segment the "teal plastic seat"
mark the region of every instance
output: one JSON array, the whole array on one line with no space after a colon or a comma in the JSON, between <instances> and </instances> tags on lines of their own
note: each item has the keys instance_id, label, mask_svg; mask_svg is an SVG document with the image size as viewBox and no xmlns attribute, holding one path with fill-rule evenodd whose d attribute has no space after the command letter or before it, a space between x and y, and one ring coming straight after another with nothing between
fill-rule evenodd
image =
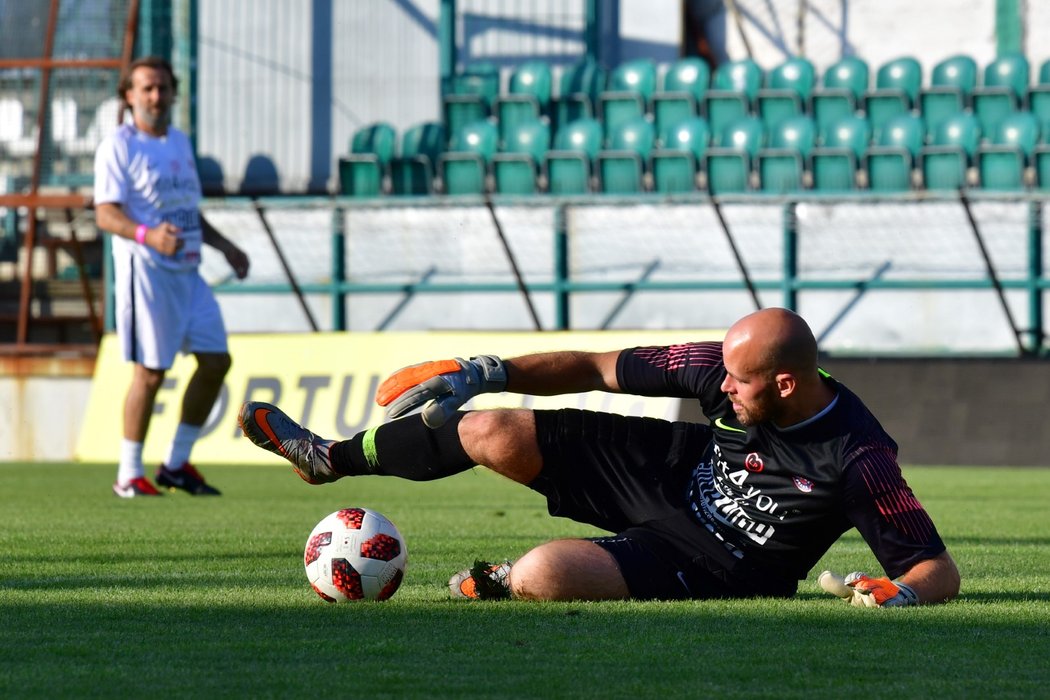
<instances>
[{"instance_id":1,"label":"teal plastic seat","mask_svg":"<svg viewBox=\"0 0 1050 700\"><path fill-rule=\"evenodd\" d=\"M596 104L598 95L605 85L605 69L592 59L586 58L568 67L562 73L558 82L558 93L555 112L554 127L558 132L565 125L582 118L594 118L597 114Z\"/></svg>"},{"instance_id":2,"label":"teal plastic seat","mask_svg":"<svg viewBox=\"0 0 1050 700\"><path fill-rule=\"evenodd\" d=\"M644 183L645 165L648 161L655 141L654 127L652 122L645 117L638 117L630 121L621 123L611 135L608 148L600 151L597 157L599 179L601 191L610 194L621 194L642 192L645 188Z\"/></svg>"},{"instance_id":3,"label":"teal plastic seat","mask_svg":"<svg viewBox=\"0 0 1050 700\"><path fill-rule=\"evenodd\" d=\"M800 57L791 57L775 67L766 75L765 87L759 90L756 95L757 112L768 130L773 131L782 120L800 115L807 111L816 80L816 74L813 64L807 59Z\"/></svg>"},{"instance_id":4,"label":"teal plastic seat","mask_svg":"<svg viewBox=\"0 0 1050 700\"><path fill-rule=\"evenodd\" d=\"M1030 111L1035 114L1039 122L1043 143L1050 143L1050 58L1042 63L1038 77L1038 83L1030 88L1028 96L1028 103Z\"/></svg>"},{"instance_id":5,"label":"teal plastic seat","mask_svg":"<svg viewBox=\"0 0 1050 700\"><path fill-rule=\"evenodd\" d=\"M1017 51L1002 54L985 66L982 84L974 90L972 98L973 110L981 124L982 132L987 135L995 135L1001 121L1021 108L1028 92L1029 78L1029 64L1026 57Z\"/></svg>"},{"instance_id":6,"label":"teal plastic seat","mask_svg":"<svg viewBox=\"0 0 1050 700\"><path fill-rule=\"evenodd\" d=\"M1029 94L1029 108L1036 117L1039 123L1041 136L1041 144L1037 146L1033 155L1036 179L1036 186L1042 191L1050 191L1050 58L1041 64L1038 76L1038 84L1032 87Z\"/></svg>"},{"instance_id":7,"label":"teal plastic seat","mask_svg":"<svg viewBox=\"0 0 1050 700\"><path fill-rule=\"evenodd\" d=\"M991 143L982 145L978 150L978 170L982 189L1015 191L1025 188L1025 170L1033 157L1039 140L1040 127L1035 115L1030 112L1016 112L1007 116L999 123Z\"/></svg>"},{"instance_id":8,"label":"teal plastic seat","mask_svg":"<svg viewBox=\"0 0 1050 700\"><path fill-rule=\"evenodd\" d=\"M591 191L591 182L593 164L602 145L602 126L595 118L582 118L569 123L558 130L553 147L544 157L544 172L550 194L583 194Z\"/></svg>"},{"instance_id":9,"label":"teal plastic seat","mask_svg":"<svg viewBox=\"0 0 1050 700\"><path fill-rule=\"evenodd\" d=\"M686 192L695 190L697 185L696 177L710 142L710 131L706 121L701 117L693 116L667 127L661 132L657 142L657 148L651 153L651 164L654 191L663 193Z\"/></svg>"},{"instance_id":10,"label":"teal plastic seat","mask_svg":"<svg viewBox=\"0 0 1050 700\"><path fill-rule=\"evenodd\" d=\"M446 142L446 132L443 124L435 122L425 122L408 128L402 135L400 154L391 161L391 177L393 193L399 195L426 195L432 193L438 158L445 148Z\"/></svg>"},{"instance_id":11,"label":"teal plastic seat","mask_svg":"<svg viewBox=\"0 0 1050 700\"><path fill-rule=\"evenodd\" d=\"M861 106L869 85L869 67L867 62L855 56L846 56L828 67L823 74L821 87L815 88L810 101L810 108L819 132L824 132L829 126L845 117L854 115Z\"/></svg>"},{"instance_id":12,"label":"teal plastic seat","mask_svg":"<svg viewBox=\"0 0 1050 700\"><path fill-rule=\"evenodd\" d=\"M756 157L761 191L769 193L782 193L795 192L804 189L805 177L810 156L816 142L816 126L812 118L807 115L799 115L781 120L769 133L768 146L758 150Z\"/></svg>"},{"instance_id":13,"label":"teal plastic seat","mask_svg":"<svg viewBox=\"0 0 1050 700\"><path fill-rule=\"evenodd\" d=\"M709 191L714 194L741 192L749 190L751 186L751 174L753 163L758 151L764 144L764 128L760 118L753 116L745 116L726 126L717 138L717 145L708 149L704 157L705 166Z\"/></svg>"},{"instance_id":14,"label":"teal plastic seat","mask_svg":"<svg viewBox=\"0 0 1050 700\"><path fill-rule=\"evenodd\" d=\"M489 165L497 148L498 134L496 126L488 119L463 125L453 137L448 150L439 157L439 170L444 186L445 193L450 195L481 194L487 190L487 177Z\"/></svg>"},{"instance_id":15,"label":"teal plastic seat","mask_svg":"<svg viewBox=\"0 0 1050 700\"><path fill-rule=\"evenodd\" d=\"M684 57L670 65L662 80L661 89L652 95L652 112L654 119L654 125L658 133L671 126L699 114L702 101L710 82L710 70L708 64L700 57Z\"/></svg>"},{"instance_id":16,"label":"teal plastic seat","mask_svg":"<svg viewBox=\"0 0 1050 700\"><path fill-rule=\"evenodd\" d=\"M721 64L715 71L710 90L705 94L703 102L703 113L714 134L720 134L724 128L745 116L753 114L753 105L763 81L763 71L757 63L749 58Z\"/></svg>"},{"instance_id":17,"label":"teal plastic seat","mask_svg":"<svg viewBox=\"0 0 1050 700\"><path fill-rule=\"evenodd\" d=\"M921 165L925 187L930 190L957 190L967 184L967 171L971 167L981 140L979 120L969 111L957 113L941 121L932 132L931 143L921 150Z\"/></svg>"},{"instance_id":18,"label":"teal plastic seat","mask_svg":"<svg viewBox=\"0 0 1050 700\"><path fill-rule=\"evenodd\" d=\"M649 59L635 59L623 63L616 67L610 75L607 88L599 94L600 118L603 124L605 141L611 141L613 135L621 125L632 122L647 113L651 97L655 91L657 72L655 62Z\"/></svg>"},{"instance_id":19,"label":"teal plastic seat","mask_svg":"<svg viewBox=\"0 0 1050 700\"><path fill-rule=\"evenodd\" d=\"M443 117L447 134L451 136L457 133L464 125L476 122L489 117L500 90L500 74L497 65L485 62L469 64L463 71L453 76L448 92L443 96Z\"/></svg>"},{"instance_id":20,"label":"teal plastic seat","mask_svg":"<svg viewBox=\"0 0 1050 700\"><path fill-rule=\"evenodd\" d=\"M552 84L552 72L549 64L544 61L528 61L517 67L512 74L509 82L508 93L499 95L495 102L495 112L499 128L499 135L501 142L506 141L518 124L531 122L549 114L550 108Z\"/></svg>"},{"instance_id":21,"label":"teal plastic seat","mask_svg":"<svg viewBox=\"0 0 1050 700\"><path fill-rule=\"evenodd\" d=\"M549 123L545 120L536 119L529 122L519 122L503 142L503 150L492 157L492 165L496 191L502 194L533 194L538 191L537 178L542 160L550 146L550 136Z\"/></svg>"},{"instance_id":22,"label":"teal plastic seat","mask_svg":"<svg viewBox=\"0 0 1050 700\"><path fill-rule=\"evenodd\" d=\"M877 192L896 192L909 190L912 186L912 173L915 168L923 146L925 137L925 130L922 118L907 112L890 119L876 137L877 145L869 147L866 156L866 162L870 189Z\"/></svg>"},{"instance_id":23,"label":"teal plastic seat","mask_svg":"<svg viewBox=\"0 0 1050 700\"><path fill-rule=\"evenodd\" d=\"M848 114L821 131L818 146L811 152L811 165L814 189L823 192L848 192L857 188L857 174L864 166L864 158L871 141L871 127L866 118L855 114Z\"/></svg>"},{"instance_id":24,"label":"teal plastic seat","mask_svg":"<svg viewBox=\"0 0 1050 700\"><path fill-rule=\"evenodd\" d=\"M942 122L969 107L972 93L976 86L978 69L973 57L963 54L958 54L944 59L935 65L931 74L930 85L921 91L919 100L920 112L926 123L927 129L930 133L935 133Z\"/></svg>"},{"instance_id":25,"label":"teal plastic seat","mask_svg":"<svg viewBox=\"0 0 1050 700\"><path fill-rule=\"evenodd\" d=\"M396 141L396 132L389 123L379 122L364 127L355 132L351 140L351 151L349 155L341 157L338 162L341 194L357 197L369 197L382 195L384 191L384 180L388 175L390 163L394 156Z\"/></svg>"},{"instance_id":26,"label":"teal plastic seat","mask_svg":"<svg viewBox=\"0 0 1050 700\"><path fill-rule=\"evenodd\" d=\"M1045 191L1050 191L1050 145L1044 144L1037 146L1033 154L1036 183L1037 190Z\"/></svg>"},{"instance_id":27,"label":"teal plastic seat","mask_svg":"<svg viewBox=\"0 0 1050 700\"><path fill-rule=\"evenodd\" d=\"M882 65L877 72L874 90L869 90L865 97L865 111L877 139L883 127L888 121L917 107L920 89L922 84L922 66L914 57L904 56L889 61Z\"/></svg>"}]
</instances>

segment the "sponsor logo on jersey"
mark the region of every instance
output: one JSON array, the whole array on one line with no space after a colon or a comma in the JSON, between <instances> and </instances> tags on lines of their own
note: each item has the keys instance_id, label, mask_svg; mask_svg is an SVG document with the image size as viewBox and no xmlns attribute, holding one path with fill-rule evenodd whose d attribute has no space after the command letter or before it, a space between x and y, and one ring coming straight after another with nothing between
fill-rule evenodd
<instances>
[{"instance_id":1,"label":"sponsor logo on jersey","mask_svg":"<svg viewBox=\"0 0 1050 700\"><path fill-rule=\"evenodd\" d=\"M814 487L813 482L803 477L795 476L793 479L794 484L798 490L804 493L811 493Z\"/></svg>"},{"instance_id":2,"label":"sponsor logo on jersey","mask_svg":"<svg viewBox=\"0 0 1050 700\"><path fill-rule=\"evenodd\" d=\"M747 455L745 459L745 467L749 472L758 473L764 470L764 462L757 453L753 452Z\"/></svg>"},{"instance_id":3,"label":"sponsor logo on jersey","mask_svg":"<svg viewBox=\"0 0 1050 700\"><path fill-rule=\"evenodd\" d=\"M728 425L724 423L723 419L720 417L714 421L715 426L721 429L732 432L745 433L746 431L740 428L733 427Z\"/></svg>"}]
</instances>

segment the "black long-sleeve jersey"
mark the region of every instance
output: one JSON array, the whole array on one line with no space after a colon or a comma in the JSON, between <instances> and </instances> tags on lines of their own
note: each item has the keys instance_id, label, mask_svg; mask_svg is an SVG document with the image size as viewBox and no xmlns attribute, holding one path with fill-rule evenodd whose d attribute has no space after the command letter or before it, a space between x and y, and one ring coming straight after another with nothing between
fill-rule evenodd
<instances>
[{"instance_id":1,"label":"black long-sleeve jersey","mask_svg":"<svg viewBox=\"0 0 1050 700\"><path fill-rule=\"evenodd\" d=\"M616 373L622 391L645 396L666 396L697 399L713 430L713 439L692 472L685 499L699 523L716 535L737 558L801 580L843 533L855 526L890 577L898 577L919 561L939 555L945 548L932 521L903 478L897 462L897 446L858 397L824 372L822 376L838 396L824 411L803 423L783 429L768 423L745 427L737 419L727 396L719 389L726 375L721 342L702 342L664 347L638 347L621 352Z\"/></svg>"}]
</instances>

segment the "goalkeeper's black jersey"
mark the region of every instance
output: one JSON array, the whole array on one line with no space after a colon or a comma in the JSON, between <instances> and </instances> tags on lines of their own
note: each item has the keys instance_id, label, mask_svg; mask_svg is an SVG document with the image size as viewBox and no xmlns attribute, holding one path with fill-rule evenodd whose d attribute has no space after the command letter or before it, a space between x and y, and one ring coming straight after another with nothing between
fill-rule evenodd
<instances>
[{"instance_id":1,"label":"goalkeeper's black jersey","mask_svg":"<svg viewBox=\"0 0 1050 700\"><path fill-rule=\"evenodd\" d=\"M857 396L830 377L824 376L838 396L819 416L784 430L770 424L742 427L720 386L726 375L720 342L705 342L663 347L639 347L622 352L616 369L621 390L637 395L697 398L713 430L713 439L693 470L685 498L697 520L719 537L737 558L802 579L834 542L852 526L860 532L889 576L897 577L919 561L938 555L945 548L929 516L908 487L897 464L897 446Z\"/></svg>"}]
</instances>

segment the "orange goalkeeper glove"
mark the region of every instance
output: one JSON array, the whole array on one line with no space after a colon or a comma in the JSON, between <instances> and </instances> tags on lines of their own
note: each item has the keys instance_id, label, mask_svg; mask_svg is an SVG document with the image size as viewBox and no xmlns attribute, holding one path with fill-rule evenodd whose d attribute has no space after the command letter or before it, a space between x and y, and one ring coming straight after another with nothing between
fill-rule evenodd
<instances>
[{"instance_id":1,"label":"orange goalkeeper glove","mask_svg":"<svg viewBox=\"0 0 1050 700\"><path fill-rule=\"evenodd\" d=\"M820 576L818 580L824 590L848 601L851 605L861 607L896 607L919 604L918 597L913 588L903 583L892 581L887 577L873 578L861 572L853 572L842 578L826 570Z\"/></svg>"},{"instance_id":2,"label":"orange goalkeeper glove","mask_svg":"<svg viewBox=\"0 0 1050 700\"><path fill-rule=\"evenodd\" d=\"M400 369L384 381L377 390L376 400L379 405L387 407L387 416L397 418L425 404L422 414L423 421L428 427L435 428L445 423L452 414L473 397L481 393L498 393L505 389L507 380L505 367L499 357L491 355L479 355L467 361L460 358L423 363Z\"/></svg>"}]
</instances>

